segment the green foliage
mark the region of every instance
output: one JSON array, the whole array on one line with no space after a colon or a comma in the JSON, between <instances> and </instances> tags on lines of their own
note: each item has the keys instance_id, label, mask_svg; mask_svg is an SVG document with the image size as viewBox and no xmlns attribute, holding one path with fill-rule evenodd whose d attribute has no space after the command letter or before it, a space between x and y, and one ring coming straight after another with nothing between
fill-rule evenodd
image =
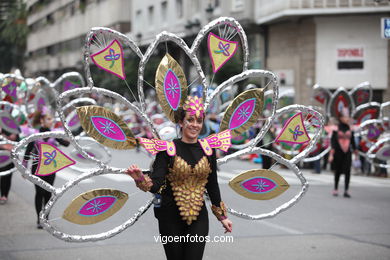
<instances>
[{"instance_id":1,"label":"green foliage","mask_svg":"<svg viewBox=\"0 0 390 260\"><path fill-rule=\"evenodd\" d=\"M23 60L26 44L28 29L26 22L27 15L26 4L21 0L15 0L17 1L12 1L7 5L3 6L2 20L0 22L0 57L2 57L2 61L0 64L0 72L6 73L10 71L12 68L17 67L21 68L23 64Z\"/></svg>"}]
</instances>

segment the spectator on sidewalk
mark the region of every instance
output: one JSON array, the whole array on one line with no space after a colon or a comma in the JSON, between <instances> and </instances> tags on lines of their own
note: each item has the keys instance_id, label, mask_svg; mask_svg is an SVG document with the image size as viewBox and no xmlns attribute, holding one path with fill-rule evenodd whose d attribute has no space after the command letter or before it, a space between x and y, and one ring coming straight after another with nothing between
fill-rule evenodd
<instances>
[{"instance_id":1,"label":"spectator on sidewalk","mask_svg":"<svg viewBox=\"0 0 390 260\"><path fill-rule=\"evenodd\" d=\"M336 130L333 131L331 138L331 149L329 157L329 161L332 165L332 169L334 172L334 186L333 195L338 197L338 187L340 176L341 174L345 174L344 197L349 198L351 197L349 193L349 187L351 171L352 161L352 152L357 153L353 131L351 131L349 114L347 109L343 109L342 113L339 119L339 123Z\"/></svg>"}]
</instances>

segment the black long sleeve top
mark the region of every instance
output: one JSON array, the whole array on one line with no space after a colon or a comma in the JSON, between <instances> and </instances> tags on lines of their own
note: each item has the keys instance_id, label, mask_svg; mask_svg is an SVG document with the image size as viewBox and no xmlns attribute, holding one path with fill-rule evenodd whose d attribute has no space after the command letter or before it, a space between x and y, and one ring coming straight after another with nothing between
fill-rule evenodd
<instances>
[{"instance_id":1,"label":"black long sleeve top","mask_svg":"<svg viewBox=\"0 0 390 260\"><path fill-rule=\"evenodd\" d=\"M170 157L165 151L158 153L152 167L151 175L150 176L153 182L150 192L157 193L162 185L166 184L166 188L161 193L162 200L160 208L155 208L155 214L157 218L164 217L172 218L179 217L179 211L174 198L171 186L166 176L169 172L168 169L173 165L174 157ZM176 155L181 157L184 160L193 168L205 154L199 142L191 144L183 142L179 139L175 139L174 143L176 147ZM217 174L216 151L213 149L213 154L207 158L211 167L211 172L208 177L208 181L205 187L211 200L212 204L219 207L220 205L221 199L219 187L217 179ZM205 203L199 215L206 214L207 217L207 212L205 208Z\"/></svg>"}]
</instances>

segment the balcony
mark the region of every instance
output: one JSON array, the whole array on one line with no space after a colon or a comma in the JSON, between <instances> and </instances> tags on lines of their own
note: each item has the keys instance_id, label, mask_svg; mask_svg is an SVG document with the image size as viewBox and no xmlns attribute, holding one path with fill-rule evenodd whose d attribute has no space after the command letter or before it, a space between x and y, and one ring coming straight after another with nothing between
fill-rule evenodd
<instances>
[{"instance_id":1,"label":"balcony","mask_svg":"<svg viewBox=\"0 0 390 260\"><path fill-rule=\"evenodd\" d=\"M260 0L255 2L255 19L258 24L264 24L272 21L276 21L286 17L310 15L320 15L343 14L366 13L371 13L390 12L390 1L380 0L375 1L373 0L276 0L272 1L264 0Z\"/></svg>"}]
</instances>

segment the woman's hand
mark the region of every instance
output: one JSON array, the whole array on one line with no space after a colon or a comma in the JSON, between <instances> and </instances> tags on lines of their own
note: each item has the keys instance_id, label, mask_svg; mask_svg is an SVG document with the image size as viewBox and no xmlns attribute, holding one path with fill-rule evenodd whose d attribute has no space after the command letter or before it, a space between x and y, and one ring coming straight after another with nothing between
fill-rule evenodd
<instances>
[{"instance_id":1,"label":"woman's hand","mask_svg":"<svg viewBox=\"0 0 390 260\"><path fill-rule=\"evenodd\" d=\"M221 221L221 222L224 228L225 228L225 232L224 233L232 232L232 222L227 218L222 220Z\"/></svg>"},{"instance_id":2,"label":"woman's hand","mask_svg":"<svg viewBox=\"0 0 390 260\"><path fill-rule=\"evenodd\" d=\"M126 174L130 175L133 179L137 181L141 179L143 175L141 170L140 169L137 165L134 164L130 166L125 172Z\"/></svg>"},{"instance_id":3,"label":"woman's hand","mask_svg":"<svg viewBox=\"0 0 390 260\"><path fill-rule=\"evenodd\" d=\"M129 175L135 180L136 186L142 190L143 191L149 191L153 185L153 183L149 176L148 175L144 175L137 165L132 164L125 172L125 173Z\"/></svg>"}]
</instances>

